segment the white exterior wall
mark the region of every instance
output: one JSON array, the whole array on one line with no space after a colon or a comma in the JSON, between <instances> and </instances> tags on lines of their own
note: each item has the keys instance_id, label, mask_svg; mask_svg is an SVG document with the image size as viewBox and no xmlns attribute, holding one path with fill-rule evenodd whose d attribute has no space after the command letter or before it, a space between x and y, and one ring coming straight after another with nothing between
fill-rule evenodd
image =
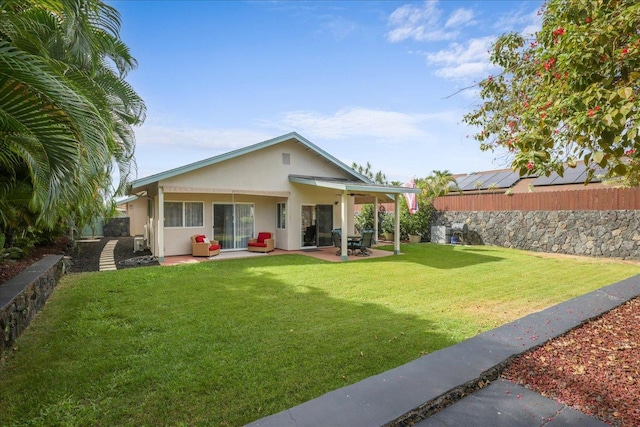
<instances>
[{"instance_id":1,"label":"white exterior wall","mask_svg":"<svg viewBox=\"0 0 640 427\"><path fill-rule=\"evenodd\" d=\"M144 227L147 221L148 213L147 211L148 207L148 199L141 197L126 204L126 214L130 219L130 236L144 236L145 231Z\"/></svg>"},{"instance_id":2,"label":"white exterior wall","mask_svg":"<svg viewBox=\"0 0 640 427\"><path fill-rule=\"evenodd\" d=\"M301 205L306 204L312 205L323 204L334 206L334 227L340 227L340 204L334 204L340 200L340 190L335 190L290 183L288 179L289 174L330 177L352 178L344 171L299 143L292 140L269 147L160 181L158 185L164 188L164 201L195 201L204 202L204 227L182 228L164 228L164 256L191 254L190 236L197 234L204 234L213 239L213 202L255 203L255 233L266 231L274 233L276 247L285 250L301 249ZM286 230L276 230L277 202L287 202ZM349 197L350 228L353 232L353 198ZM284 153L289 154L290 164L283 164ZM158 213L158 196L154 200L154 213ZM157 242L152 248L154 254L158 254ZM240 194L254 192L259 194ZM157 217L154 223L157 228ZM154 235L158 235L156 227Z\"/></svg>"}]
</instances>

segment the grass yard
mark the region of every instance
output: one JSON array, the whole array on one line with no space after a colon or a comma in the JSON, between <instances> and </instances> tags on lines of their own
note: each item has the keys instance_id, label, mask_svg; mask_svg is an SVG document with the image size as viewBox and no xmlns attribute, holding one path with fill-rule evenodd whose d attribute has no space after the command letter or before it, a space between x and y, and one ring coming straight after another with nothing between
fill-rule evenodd
<instances>
[{"instance_id":1,"label":"grass yard","mask_svg":"<svg viewBox=\"0 0 640 427\"><path fill-rule=\"evenodd\" d=\"M284 255L166 267L141 268L66 276L0 367L0 425L192 425L237 426L293 406L324 393L394 367L524 315L640 273L640 264L608 260L562 257L491 247L457 247L422 244L402 246L405 255L345 263L330 263L299 255Z\"/></svg>"}]
</instances>

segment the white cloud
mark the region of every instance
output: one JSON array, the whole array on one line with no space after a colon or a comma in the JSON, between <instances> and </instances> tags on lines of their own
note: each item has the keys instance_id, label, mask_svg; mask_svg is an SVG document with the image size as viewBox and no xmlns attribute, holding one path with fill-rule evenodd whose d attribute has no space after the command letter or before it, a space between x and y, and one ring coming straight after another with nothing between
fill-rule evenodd
<instances>
[{"instance_id":1,"label":"white cloud","mask_svg":"<svg viewBox=\"0 0 640 427\"><path fill-rule=\"evenodd\" d=\"M457 32L449 31L445 31L440 19L443 12L437 8L437 1L426 1L422 6L417 6L410 4L404 5L396 9L388 18L388 25L393 28L387 33L387 39L393 43L411 39L418 41L426 41L449 40L455 38Z\"/></svg>"},{"instance_id":2,"label":"white cloud","mask_svg":"<svg viewBox=\"0 0 640 427\"><path fill-rule=\"evenodd\" d=\"M494 23L493 28L501 33L513 31L518 31L525 36L530 36L541 29L542 23L542 15L538 14L538 10L530 11L521 10L516 10L509 14L500 16Z\"/></svg>"},{"instance_id":3,"label":"white cloud","mask_svg":"<svg viewBox=\"0 0 640 427\"><path fill-rule=\"evenodd\" d=\"M333 37L338 40L344 39L350 35L356 30L357 26L355 23L341 16L327 15L323 17L323 22L321 26L322 30L320 31L329 33Z\"/></svg>"},{"instance_id":4,"label":"white cloud","mask_svg":"<svg viewBox=\"0 0 640 427\"><path fill-rule=\"evenodd\" d=\"M446 47L436 51L422 52L434 75L450 80L466 84L484 78L497 69L490 61L489 51L498 34L510 31L520 31L524 36L529 36L541 28L541 17L536 10L531 10L528 3L503 15L486 17L494 23L477 29L473 38L460 42L464 27L474 26L478 24L478 18L475 10L468 8L459 8L450 13L445 20L443 9L438 7L438 2L434 0L417 5L413 4L406 4L398 8L390 15L388 22L392 28L387 34L387 39L393 43L410 39L417 41L444 41L448 43ZM490 31L496 31L496 35L478 36L486 32L488 27Z\"/></svg>"},{"instance_id":5,"label":"white cloud","mask_svg":"<svg viewBox=\"0 0 640 427\"><path fill-rule=\"evenodd\" d=\"M473 18L474 18L474 12L470 9L461 8L454 11L448 19L445 24L446 28L466 26L471 25L476 23Z\"/></svg>"},{"instance_id":6,"label":"white cloud","mask_svg":"<svg viewBox=\"0 0 640 427\"><path fill-rule=\"evenodd\" d=\"M354 137L369 137L381 139L397 139L421 137L425 135L425 130L421 127L426 121L444 120L452 122L456 120L453 115L446 112L435 114L410 114L398 112L376 110L359 107L344 108L331 115L310 111L298 111L286 113L282 118L281 124L284 128L295 129L304 135L315 138L340 139Z\"/></svg>"},{"instance_id":7,"label":"white cloud","mask_svg":"<svg viewBox=\"0 0 640 427\"><path fill-rule=\"evenodd\" d=\"M447 49L425 55L428 63L435 67L434 74L448 79L468 81L477 78L484 78L495 66L489 61L489 52L491 45L496 38L492 36L479 38L471 39L466 43L451 43Z\"/></svg>"},{"instance_id":8,"label":"white cloud","mask_svg":"<svg viewBox=\"0 0 640 427\"><path fill-rule=\"evenodd\" d=\"M268 139L274 136L252 130L240 129L211 129L175 126L148 123L136 129L136 142L137 146L145 146L164 147L168 146L181 147L187 147L190 149L205 149L209 150L213 153L218 152L223 152L239 148Z\"/></svg>"}]
</instances>

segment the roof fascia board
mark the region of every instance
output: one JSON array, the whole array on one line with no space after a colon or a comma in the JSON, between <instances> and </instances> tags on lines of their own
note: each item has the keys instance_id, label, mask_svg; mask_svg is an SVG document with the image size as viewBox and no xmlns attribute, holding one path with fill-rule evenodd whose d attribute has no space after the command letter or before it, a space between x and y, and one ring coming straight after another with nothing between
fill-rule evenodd
<instances>
[{"instance_id":1,"label":"roof fascia board","mask_svg":"<svg viewBox=\"0 0 640 427\"><path fill-rule=\"evenodd\" d=\"M116 205L119 205L131 202L136 200L140 197L138 195L134 195L120 200L115 200Z\"/></svg>"},{"instance_id":2,"label":"roof fascia board","mask_svg":"<svg viewBox=\"0 0 640 427\"><path fill-rule=\"evenodd\" d=\"M419 194L422 190L418 188L397 187L385 185L361 185L354 183L344 183L329 181L325 181L318 179L308 178L289 175L289 181L313 186L317 186L327 188L331 188L346 191L354 191L374 193L397 194L412 193Z\"/></svg>"}]
</instances>

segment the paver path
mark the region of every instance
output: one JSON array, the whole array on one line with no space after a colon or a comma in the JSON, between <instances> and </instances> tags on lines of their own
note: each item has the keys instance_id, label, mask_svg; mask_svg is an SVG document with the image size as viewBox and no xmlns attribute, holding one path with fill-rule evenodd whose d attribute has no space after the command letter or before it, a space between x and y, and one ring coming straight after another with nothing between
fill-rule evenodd
<instances>
[{"instance_id":1,"label":"paver path","mask_svg":"<svg viewBox=\"0 0 640 427\"><path fill-rule=\"evenodd\" d=\"M114 258L114 253L115 247L119 240L111 240L106 243L103 249L100 256L99 267L99 271L117 270Z\"/></svg>"}]
</instances>

